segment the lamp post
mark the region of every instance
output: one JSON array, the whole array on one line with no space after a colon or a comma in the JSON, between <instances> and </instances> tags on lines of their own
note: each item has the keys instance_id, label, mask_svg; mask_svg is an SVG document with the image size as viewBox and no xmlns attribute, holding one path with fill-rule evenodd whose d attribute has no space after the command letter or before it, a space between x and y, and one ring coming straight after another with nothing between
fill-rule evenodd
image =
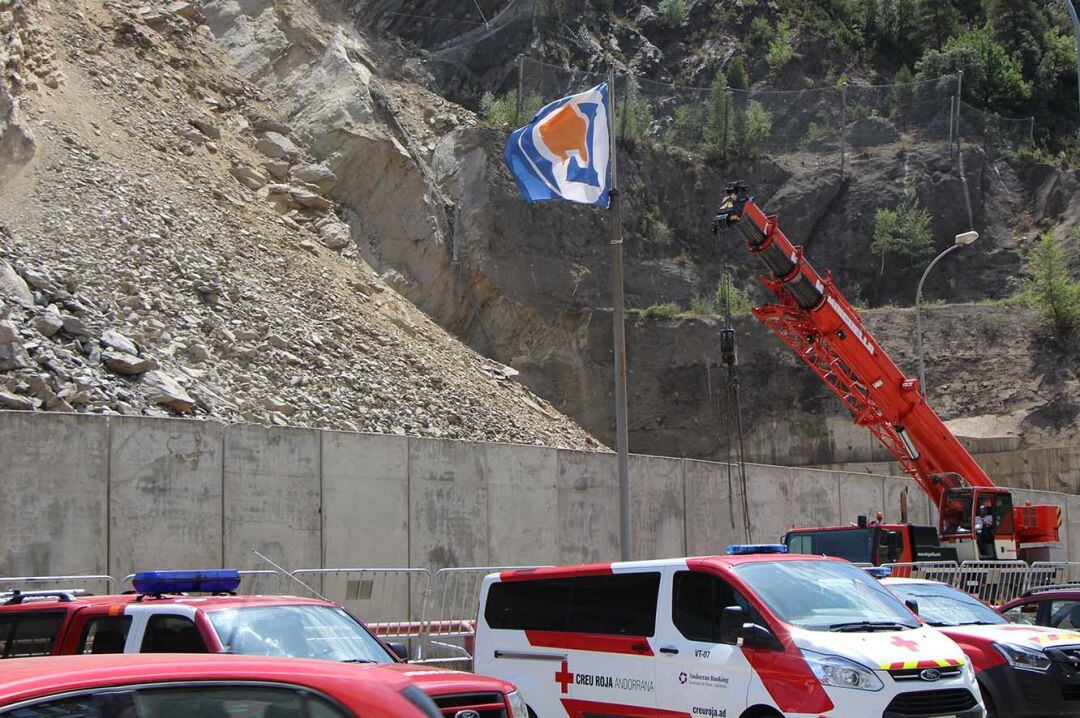
<instances>
[{"instance_id":1,"label":"lamp post","mask_svg":"<svg viewBox=\"0 0 1080 718\"><path fill-rule=\"evenodd\" d=\"M916 312L916 325L918 352L919 387L922 394L926 394L925 370L922 335L921 310L921 295L924 282L931 271L938 262L952 252L972 243L980 237L977 231L969 231L955 236L953 245L938 255L929 265L924 272L917 286L916 300L915 304Z\"/></svg>"}]
</instances>

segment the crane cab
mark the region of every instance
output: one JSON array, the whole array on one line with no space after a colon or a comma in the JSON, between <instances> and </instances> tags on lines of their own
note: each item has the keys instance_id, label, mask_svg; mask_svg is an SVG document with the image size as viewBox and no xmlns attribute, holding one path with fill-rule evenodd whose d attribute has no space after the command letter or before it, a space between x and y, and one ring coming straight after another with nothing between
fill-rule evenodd
<instances>
[{"instance_id":1,"label":"crane cab","mask_svg":"<svg viewBox=\"0 0 1080 718\"><path fill-rule=\"evenodd\" d=\"M1018 556L1018 543L1011 492L999 487L953 487L943 493L939 510L939 530L941 541L955 547L959 560L1016 560Z\"/></svg>"}]
</instances>

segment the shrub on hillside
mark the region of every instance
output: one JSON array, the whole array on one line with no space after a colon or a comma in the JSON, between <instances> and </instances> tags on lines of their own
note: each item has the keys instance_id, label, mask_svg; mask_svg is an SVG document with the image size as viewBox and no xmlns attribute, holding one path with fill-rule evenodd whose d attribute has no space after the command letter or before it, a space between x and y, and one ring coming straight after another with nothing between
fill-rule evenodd
<instances>
[{"instance_id":1,"label":"shrub on hillside","mask_svg":"<svg viewBox=\"0 0 1080 718\"><path fill-rule=\"evenodd\" d=\"M772 72L777 72L785 67L794 57L794 52L790 44L791 36L790 25L785 21L780 21L777 25L775 34L769 45L768 51L766 55L766 61Z\"/></svg>"},{"instance_id":2,"label":"shrub on hillside","mask_svg":"<svg viewBox=\"0 0 1080 718\"><path fill-rule=\"evenodd\" d=\"M664 24L674 28L687 26L689 20L690 4L689 0L661 0L659 7L660 16Z\"/></svg>"},{"instance_id":3,"label":"shrub on hillside","mask_svg":"<svg viewBox=\"0 0 1080 718\"><path fill-rule=\"evenodd\" d=\"M905 271L912 273L918 271L935 250L930 228L931 216L921 205L913 192L909 191L903 201L893 210L881 208L877 210L874 217L872 250L882 255L882 274L884 270L886 255L892 255L900 260Z\"/></svg>"},{"instance_id":4,"label":"shrub on hillside","mask_svg":"<svg viewBox=\"0 0 1080 718\"><path fill-rule=\"evenodd\" d=\"M1032 275L1026 284L1023 298L1053 330L1056 336L1062 339L1074 336L1080 328L1080 282L1070 278L1060 242L1050 233L1046 233L1039 240L1029 258Z\"/></svg>"}]
</instances>

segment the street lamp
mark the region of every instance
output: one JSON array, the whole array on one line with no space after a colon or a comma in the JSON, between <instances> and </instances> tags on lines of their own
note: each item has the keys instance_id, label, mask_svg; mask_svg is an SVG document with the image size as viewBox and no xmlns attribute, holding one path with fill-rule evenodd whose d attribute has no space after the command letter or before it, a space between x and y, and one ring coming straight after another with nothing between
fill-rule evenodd
<instances>
[{"instance_id":1,"label":"street lamp","mask_svg":"<svg viewBox=\"0 0 1080 718\"><path fill-rule=\"evenodd\" d=\"M980 235L975 231L968 231L955 236L953 245L942 252L932 261L924 272L917 286L916 300L915 304L916 312L916 324L919 366L919 388L925 397L926 391L925 372L923 348L921 314L921 295L924 282L931 271L939 261L952 252L977 240Z\"/></svg>"}]
</instances>

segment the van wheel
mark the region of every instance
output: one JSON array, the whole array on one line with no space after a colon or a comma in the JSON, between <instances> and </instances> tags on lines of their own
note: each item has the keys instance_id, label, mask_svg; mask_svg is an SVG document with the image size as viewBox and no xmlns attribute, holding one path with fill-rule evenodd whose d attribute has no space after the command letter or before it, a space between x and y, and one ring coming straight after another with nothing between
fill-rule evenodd
<instances>
[{"instance_id":1,"label":"van wheel","mask_svg":"<svg viewBox=\"0 0 1080 718\"><path fill-rule=\"evenodd\" d=\"M741 718L783 718L782 714L775 711L770 708L764 707L755 707L743 713Z\"/></svg>"}]
</instances>

